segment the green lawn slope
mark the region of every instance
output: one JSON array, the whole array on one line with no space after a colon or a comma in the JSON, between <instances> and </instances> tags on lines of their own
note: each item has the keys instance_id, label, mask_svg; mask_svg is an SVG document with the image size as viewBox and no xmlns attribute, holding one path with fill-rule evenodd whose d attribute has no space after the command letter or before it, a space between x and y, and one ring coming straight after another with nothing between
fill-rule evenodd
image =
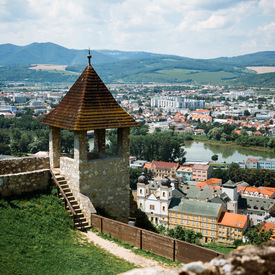
<instances>
[{"instance_id":1,"label":"green lawn slope","mask_svg":"<svg viewBox=\"0 0 275 275\"><path fill-rule=\"evenodd\" d=\"M120 259L93 245L89 244L80 238L78 232L74 231L72 221L62 204L56 196L52 194L40 194L36 193L25 197L10 199L0 199L0 208L0 274L102 274L118 274L134 268L134 265Z\"/></svg>"}]
</instances>

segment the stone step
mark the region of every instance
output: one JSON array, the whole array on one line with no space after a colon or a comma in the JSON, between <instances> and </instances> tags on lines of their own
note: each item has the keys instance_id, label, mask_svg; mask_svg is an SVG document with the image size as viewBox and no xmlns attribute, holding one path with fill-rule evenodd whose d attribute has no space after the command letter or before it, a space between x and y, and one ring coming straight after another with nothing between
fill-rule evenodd
<instances>
[{"instance_id":1,"label":"stone step","mask_svg":"<svg viewBox=\"0 0 275 275\"><path fill-rule=\"evenodd\" d=\"M88 222L75 222L75 226L78 227L89 226Z\"/></svg>"},{"instance_id":2,"label":"stone step","mask_svg":"<svg viewBox=\"0 0 275 275\"><path fill-rule=\"evenodd\" d=\"M55 177L58 182L62 180L65 180L64 176L60 175L55 175Z\"/></svg>"},{"instance_id":3,"label":"stone step","mask_svg":"<svg viewBox=\"0 0 275 275\"><path fill-rule=\"evenodd\" d=\"M77 226L76 229L82 231L86 231L92 227L88 225L86 226Z\"/></svg>"},{"instance_id":4,"label":"stone step","mask_svg":"<svg viewBox=\"0 0 275 275\"><path fill-rule=\"evenodd\" d=\"M87 223L86 218L84 217L80 217L76 216L75 219L75 223Z\"/></svg>"}]
</instances>

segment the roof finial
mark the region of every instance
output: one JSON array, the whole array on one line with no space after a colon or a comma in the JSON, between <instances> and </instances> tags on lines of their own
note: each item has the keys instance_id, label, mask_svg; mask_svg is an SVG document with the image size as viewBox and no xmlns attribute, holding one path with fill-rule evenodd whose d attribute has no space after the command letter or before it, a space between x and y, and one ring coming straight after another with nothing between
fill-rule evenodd
<instances>
[{"instance_id":1,"label":"roof finial","mask_svg":"<svg viewBox=\"0 0 275 275\"><path fill-rule=\"evenodd\" d=\"M92 66L91 65L91 57L92 57L90 53L90 48L89 46L88 56L87 54L88 61L88 65Z\"/></svg>"}]
</instances>

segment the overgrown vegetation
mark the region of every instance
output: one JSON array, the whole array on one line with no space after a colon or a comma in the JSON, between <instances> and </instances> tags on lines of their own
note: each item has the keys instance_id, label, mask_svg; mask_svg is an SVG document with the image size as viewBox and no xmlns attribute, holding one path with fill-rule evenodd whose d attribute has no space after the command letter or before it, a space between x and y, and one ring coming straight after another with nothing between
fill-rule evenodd
<instances>
[{"instance_id":1,"label":"overgrown vegetation","mask_svg":"<svg viewBox=\"0 0 275 275\"><path fill-rule=\"evenodd\" d=\"M0 199L0 214L1 224L0 228L1 232L0 237L1 248L0 253L0 273L3 274L117 274L128 270L134 268L134 265L117 258L101 249L85 242L81 240L77 232L72 230L73 226L72 220L67 212L65 212L64 207L58 198L54 195L49 193L45 194L30 194L20 198Z\"/></svg>"}]
</instances>

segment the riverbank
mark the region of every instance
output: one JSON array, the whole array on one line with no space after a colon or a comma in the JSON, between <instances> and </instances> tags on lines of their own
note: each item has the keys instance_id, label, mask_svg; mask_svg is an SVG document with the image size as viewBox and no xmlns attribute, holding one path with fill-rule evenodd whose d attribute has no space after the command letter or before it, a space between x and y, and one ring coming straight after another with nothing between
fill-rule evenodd
<instances>
[{"instance_id":1,"label":"riverbank","mask_svg":"<svg viewBox=\"0 0 275 275\"><path fill-rule=\"evenodd\" d=\"M237 142L232 142L232 141L224 143L216 140L209 140L206 135L192 135L193 140L190 140L190 142L202 142L208 144L223 146L233 146L240 149L246 149L250 148L256 151L258 151L274 153L274 150L266 148L253 146L248 147L244 146L242 146L236 143Z\"/></svg>"}]
</instances>

